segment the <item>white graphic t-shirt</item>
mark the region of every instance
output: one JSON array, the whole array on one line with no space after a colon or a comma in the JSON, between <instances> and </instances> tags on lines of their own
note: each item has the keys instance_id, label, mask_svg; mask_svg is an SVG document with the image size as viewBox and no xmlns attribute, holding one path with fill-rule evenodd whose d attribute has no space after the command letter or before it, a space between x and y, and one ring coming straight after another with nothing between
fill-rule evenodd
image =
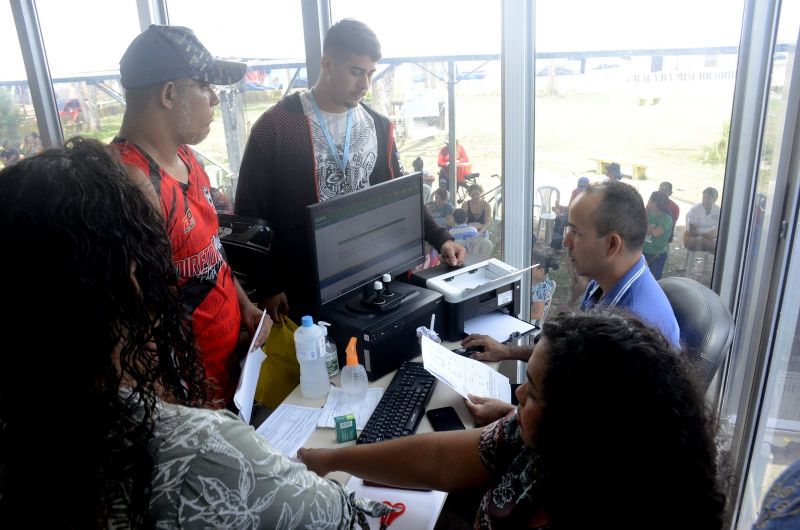
<instances>
[{"instance_id":1,"label":"white graphic t-shirt","mask_svg":"<svg viewBox=\"0 0 800 530\"><path fill-rule=\"evenodd\" d=\"M353 110L353 115L350 147L345 176L343 176L338 163L332 154L323 129L319 123L308 92L304 92L301 97L304 112L311 122L314 153L319 196L321 201L349 194L369 186L369 178L376 163L377 151L377 138L373 117L359 104ZM329 113L320 109L320 113L337 149L336 157L341 161L344 148L347 125L347 113Z\"/></svg>"}]
</instances>

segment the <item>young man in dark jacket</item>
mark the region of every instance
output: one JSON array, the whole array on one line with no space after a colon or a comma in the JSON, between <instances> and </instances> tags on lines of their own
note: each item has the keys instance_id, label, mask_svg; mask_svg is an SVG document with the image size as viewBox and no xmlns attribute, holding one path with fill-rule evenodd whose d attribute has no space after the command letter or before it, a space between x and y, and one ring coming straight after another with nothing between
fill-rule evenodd
<instances>
[{"instance_id":1,"label":"young man in dark jacket","mask_svg":"<svg viewBox=\"0 0 800 530\"><path fill-rule=\"evenodd\" d=\"M331 26L325 38L319 78L312 90L287 96L259 118L252 128L241 165L235 203L236 214L263 218L270 221L275 235L271 248L272 266L260 281L259 294L266 308L274 318L280 313L288 313L290 303L293 316L313 313L315 303L313 260L309 253L305 206L351 193L405 174L394 141L392 125L388 119L361 103L381 57L380 44L371 29L359 21L345 19ZM425 209L425 238L433 247L439 250L445 262L454 265L461 264L465 255L464 248L453 242L447 230L439 227Z\"/></svg>"}]
</instances>

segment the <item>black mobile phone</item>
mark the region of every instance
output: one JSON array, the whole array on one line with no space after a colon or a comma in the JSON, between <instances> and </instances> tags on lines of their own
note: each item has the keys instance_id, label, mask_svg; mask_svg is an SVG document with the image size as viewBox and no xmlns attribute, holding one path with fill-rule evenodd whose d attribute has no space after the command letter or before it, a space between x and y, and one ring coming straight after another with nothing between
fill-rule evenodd
<instances>
[{"instance_id":1,"label":"black mobile phone","mask_svg":"<svg viewBox=\"0 0 800 530\"><path fill-rule=\"evenodd\" d=\"M428 410L426 414L431 424L434 431L464 430L465 428L454 408L451 406Z\"/></svg>"}]
</instances>

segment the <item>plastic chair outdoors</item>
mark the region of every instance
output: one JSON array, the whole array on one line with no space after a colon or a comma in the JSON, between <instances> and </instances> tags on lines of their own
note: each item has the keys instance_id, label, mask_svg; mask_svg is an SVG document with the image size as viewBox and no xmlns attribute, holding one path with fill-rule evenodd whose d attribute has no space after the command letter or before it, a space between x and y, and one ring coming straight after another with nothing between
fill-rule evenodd
<instances>
[{"instance_id":1,"label":"plastic chair outdoors","mask_svg":"<svg viewBox=\"0 0 800 530\"><path fill-rule=\"evenodd\" d=\"M685 275L689 278L704 278L708 273L708 268L711 261L712 252L702 250L695 250L695 251L687 249L687 259L685 267ZM699 275L696 271L698 263L702 263L701 269Z\"/></svg>"},{"instance_id":2,"label":"plastic chair outdoors","mask_svg":"<svg viewBox=\"0 0 800 530\"><path fill-rule=\"evenodd\" d=\"M543 220L545 224L545 234L544 241L548 246L552 237L553 228L556 217L556 213L553 210L553 206L560 203L560 192L557 187L549 186L540 186L536 191L539 201L539 218L536 232L537 238L541 230ZM555 196L555 202L552 201Z\"/></svg>"},{"instance_id":3,"label":"plastic chair outdoors","mask_svg":"<svg viewBox=\"0 0 800 530\"><path fill-rule=\"evenodd\" d=\"M487 259L491 256L494 246L491 240L487 239L482 234L471 238L460 241L459 243L463 245L467 251L469 255L481 258L485 258Z\"/></svg>"},{"instance_id":4,"label":"plastic chair outdoors","mask_svg":"<svg viewBox=\"0 0 800 530\"><path fill-rule=\"evenodd\" d=\"M693 279L682 277L668 277L658 281L664 291L671 305L680 329L680 337L682 350L694 367L697 378L704 391L709 387L732 341L734 326L733 316L716 293Z\"/></svg>"}]
</instances>

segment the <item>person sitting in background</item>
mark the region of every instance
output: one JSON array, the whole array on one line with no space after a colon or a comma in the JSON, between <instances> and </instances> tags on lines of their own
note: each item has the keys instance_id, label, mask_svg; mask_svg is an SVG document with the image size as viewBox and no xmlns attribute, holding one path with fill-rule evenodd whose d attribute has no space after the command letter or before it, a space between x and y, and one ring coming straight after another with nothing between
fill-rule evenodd
<instances>
[{"instance_id":1,"label":"person sitting in background","mask_svg":"<svg viewBox=\"0 0 800 530\"><path fill-rule=\"evenodd\" d=\"M27 157L40 153L43 149L39 134L37 132L33 132L25 137L24 143L22 149L23 154Z\"/></svg>"},{"instance_id":2,"label":"person sitting in background","mask_svg":"<svg viewBox=\"0 0 800 530\"><path fill-rule=\"evenodd\" d=\"M421 157L416 157L412 162L412 166L415 172L422 172L423 183L431 187L432 187L435 180L435 176L430 172L424 169L424 163Z\"/></svg>"},{"instance_id":3,"label":"person sitting in background","mask_svg":"<svg viewBox=\"0 0 800 530\"><path fill-rule=\"evenodd\" d=\"M571 204L574 199L588 187L590 183L589 179L585 176L580 176L577 182L576 188L572 191L568 206Z\"/></svg>"},{"instance_id":4,"label":"person sitting in background","mask_svg":"<svg viewBox=\"0 0 800 530\"><path fill-rule=\"evenodd\" d=\"M668 199L668 211L673 221L673 225L669 237L669 242L673 242L674 230L680 215L680 207L670 198L673 192L672 183L665 181L659 185L659 191L667 195Z\"/></svg>"},{"instance_id":5,"label":"person sitting in background","mask_svg":"<svg viewBox=\"0 0 800 530\"><path fill-rule=\"evenodd\" d=\"M546 322L527 366L527 380L515 391L520 403L512 414L484 428L422 434L384 442L333 449L301 449L297 455L311 469L322 475L338 469L368 480L399 487L428 488L451 492L473 488L485 492L478 508L473 528L531 528L574 529L609 528L624 530L722 529L725 499L716 478L716 452L710 420L701 393L693 383L684 360L675 354L661 334L637 320L604 312L559 316Z\"/></svg>"},{"instance_id":6,"label":"person sitting in background","mask_svg":"<svg viewBox=\"0 0 800 530\"><path fill-rule=\"evenodd\" d=\"M288 459L231 412L204 409L209 390L186 316L167 234L162 220L139 187L101 144L91 140L72 139L65 148L51 149L0 172L0 242L18 253L0 264L3 277L15 279L4 288L4 301L15 308L0 323L3 337L17 336L39 346L38 360L21 353L1 356L0 379L0 528L14 528L27 519L42 528L276 528L286 524L286 512L296 527L354 528L357 521L367 529L364 513L376 516L389 511L380 503L355 498L339 484L322 479ZM36 318L47 299L69 304L46 322ZM40 443L56 435L58 457L43 456ZM43 501L42 480L57 493Z\"/></svg>"},{"instance_id":7,"label":"person sitting in background","mask_svg":"<svg viewBox=\"0 0 800 530\"><path fill-rule=\"evenodd\" d=\"M709 186L702 191L702 202L692 207L687 214L687 226L683 236L684 247L689 250L715 252L717 240L718 227L720 216L720 209L715 203L718 197L717 189Z\"/></svg>"},{"instance_id":8,"label":"person sitting in background","mask_svg":"<svg viewBox=\"0 0 800 530\"><path fill-rule=\"evenodd\" d=\"M552 298L556 286L554 281L549 276L550 268L557 269L558 267L557 263L553 263L552 256L535 251L534 250L533 257L532 281L530 318L531 322L539 321L543 318L545 306Z\"/></svg>"},{"instance_id":9,"label":"person sitting in background","mask_svg":"<svg viewBox=\"0 0 800 530\"><path fill-rule=\"evenodd\" d=\"M464 208L467 213L467 222L476 228L480 234L487 234L492 221L492 207L486 200L482 198L483 188L478 184L472 184L468 187L467 191L470 198L464 202Z\"/></svg>"},{"instance_id":10,"label":"person sitting in background","mask_svg":"<svg viewBox=\"0 0 800 530\"><path fill-rule=\"evenodd\" d=\"M608 181L620 181L623 177L621 173L620 165L615 162L610 162L606 167L606 171L605 173L608 178Z\"/></svg>"},{"instance_id":11,"label":"person sitting in background","mask_svg":"<svg viewBox=\"0 0 800 530\"><path fill-rule=\"evenodd\" d=\"M668 254L669 237L672 232L672 218L669 212L668 197L665 193L658 191L652 193L646 206L648 227L642 251L653 276L657 280L661 279Z\"/></svg>"},{"instance_id":12,"label":"person sitting in background","mask_svg":"<svg viewBox=\"0 0 800 530\"><path fill-rule=\"evenodd\" d=\"M452 235L455 241L461 241L475 237L479 235L476 228L466 223L467 219L467 214L465 210L461 208L456 208L452 214L454 226L449 229L450 234Z\"/></svg>"},{"instance_id":13,"label":"person sitting in background","mask_svg":"<svg viewBox=\"0 0 800 530\"><path fill-rule=\"evenodd\" d=\"M0 160L4 167L8 167L12 165L25 158L23 155L21 155L18 149L14 147L2 147L0 150Z\"/></svg>"},{"instance_id":14,"label":"person sitting in background","mask_svg":"<svg viewBox=\"0 0 800 530\"><path fill-rule=\"evenodd\" d=\"M444 188L439 188L433 192L433 200L427 203L427 207L437 224L445 228L452 224L452 215L455 209L454 206L447 201L448 191Z\"/></svg>"},{"instance_id":15,"label":"person sitting in background","mask_svg":"<svg viewBox=\"0 0 800 530\"><path fill-rule=\"evenodd\" d=\"M647 229L647 214L641 197L634 187L621 182L613 181L591 185L572 202L569 212L570 227L564 242L577 275L591 277L580 306L580 311L588 311L596 307L616 307L627 311L661 331L676 350L680 348L680 331L672 308L661 287L653 277L642 254L642 249ZM488 335L473 333L461 340L464 347L482 346L484 351L473 353L472 358L487 361L497 361L507 359L526 360L530 355L530 346L503 345Z\"/></svg>"}]
</instances>

